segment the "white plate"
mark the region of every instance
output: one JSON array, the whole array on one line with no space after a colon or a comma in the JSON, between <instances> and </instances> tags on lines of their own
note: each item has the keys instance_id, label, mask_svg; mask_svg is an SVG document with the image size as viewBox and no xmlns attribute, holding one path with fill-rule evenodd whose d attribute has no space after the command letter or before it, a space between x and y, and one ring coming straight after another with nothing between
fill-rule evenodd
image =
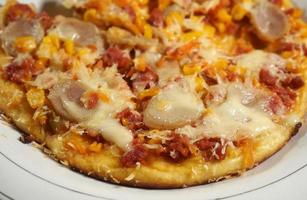
<instances>
[{"instance_id":1,"label":"white plate","mask_svg":"<svg viewBox=\"0 0 307 200\"><path fill-rule=\"evenodd\" d=\"M37 149L29 145L25 145L18 141L20 134L7 124L0 122L0 199L14 199L21 200L43 199L47 200L58 199L93 199L116 200L120 199L131 200L141 200L146 199L151 200L174 199L178 200L195 199L247 199L263 198L270 199L306 199L307 195L306 184L307 186L307 134L306 136L307 128L303 128L282 150L256 168L247 172L243 176L212 184L193 187L184 189L164 190L151 190L132 188L114 185L95 180L74 172L60 165L54 161L48 158ZM298 1L299 4L307 6L307 1ZM32 2L40 3L45 1L33 1Z\"/></svg>"}]
</instances>

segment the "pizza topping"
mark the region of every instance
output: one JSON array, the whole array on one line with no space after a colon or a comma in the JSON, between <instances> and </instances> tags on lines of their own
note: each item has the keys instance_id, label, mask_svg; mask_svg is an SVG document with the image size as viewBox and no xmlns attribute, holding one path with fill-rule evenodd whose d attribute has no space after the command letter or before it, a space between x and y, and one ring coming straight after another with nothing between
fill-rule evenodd
<instances>
[{"instance_id":1,"label":"pizza topping","mask_svg":"<svg viewBox=\"0 0 307 200\"><path fill-rule=\"evenodd\" d=\"M285 110L283 102L281 98L277 95L274 95L270 97L267 104L267 109L272 113L277 114L275 115L280 115L284 113Z\"/></svg>"},{"instance_id":2,"label":"pizza topping","mask_svg":"<svg viewBox=\"0 0 307 200\"><path fill-rule=\"evenodd\" d=\"M242 103L245 94L241 91L247 90L243 85L236 83L227 85L227 96L225 101L219 105L211 107L211 111L205 116L203 120L204 129L202 133L210 137L220 137L225 138L231 140L235 140L241 137L253 137L266 131L270 130L274 130L276 126L267 114L259 108L257 107L255 103L251 105L248 104L246 105ZM223 126L218 125L223 123Z\"/></svg>"},{"instance_id":3,"label":"pizza topping","mask_svg":"<svg viewBox=\"0 0 307 200\"><path fill-rule=\"evenodd\" d=\"M203 138L203 139L196 141L195 144L199 149L201 151L203 156L204 156L205 160L209 161L222 160L226 158L226 148L227 142L226 144L225 140L218 138Z\"/></svg>"},{"instance_id":4,"label":"pizza topping","mask_svg":"<svg viewBox=\"0 0 307 200\"><path fill-rule=\"evenodd\" d=\"M95 25L88 22L84 22L76 19L71 18L67 18L63 19L59 18L61 19L58 19L59 22L56 27L53 31L63 40L70 40L74 41L74 43L82 47L95 47L98 51L99 52L103 50L103 41L100 36L99 31Z\"/></svg>"},{"instance_id":5,"label":"pizza topping","mask_svg":"<svg viewBox=\"0 0 307 200\"><path fill-rule=\"evenodd\" d=\"M132 89L134 92L139 94L141 92L146 89L152 88L157 84L159 77L151 68L147 67L146 67L145 71L141 72L137 72L132 75L130 79L131 81Z\"/></svg>"},{"instance_id":6,"label":"pizza topping","mask_svg":"<svg viewBox=\"0 0 307 200\"><path fill-rule=\"evenodd\" d=\"M81 101L81 98L87 89L85 85L80 82L76 81L66 81L62 83L59 83L52 88L49 93L48 97L52 105L56 112L60 114L62 116L68 119L79 122L88 119L92 114L92 112L84 107Z\"/></svg>"},{"instance_id":7,"label":"pizza topping","mask_svg":"<svg viewBox=\"0 0 307 200\"><path fill-rule=\"evenodd\" d=\"M7 53L11 55L16 55L18 51L33 50L36 46L42 39L44 35L44 30L40 23L36 21L19 20L9 24L3 31L1 35L2 46ZM20 44L20 40L23 40L24 44L25 45Z\"/></svg>"},{"instance_id":8,"label":"pizza topping","mask_svg":"<svg viewBox=\"0 0 307 200\"><path fill-rule=\"evenodd\" d=\"M36 15L36 14L30 6L26 4L17 3L9 7L8 11L7 9L6 19L6 23L8 24L11 22L13 22L19 20L27 20L29 21L33 19Z\"/></svg>"},{"instance_id":9,"label":"pizza topping","mask_svg":"<svg viewBox=\"0 0 307 200\"><path fill-rule=\"evenodd\" d=\"M289 28L289 23L286 15L277 7L273 4L269 2L265 1L260 1L262 2L258 3L252 8L251 13L251 20L257 32L258 36L262 39L266 41L274 41L281 38L282 37L288 32Z\"/></svg>"},{"instance_id":10,"label":"pizza topping","mask_svg":"<svg viewBox=\"0 0 307 200\"><path fill-rule=\"evenodd\" d=\"M141 129L146 127L145 126L143 122L143 118L141 114L138 112L134 110L132 110L128 108L126 108L126 109L117 114L117 116L116 116L120 121L122 125L133 131L134 131Z\"/></svg>"},{"instance_id":11,"label":"pizza topping","mask_svg":"<svg viewBox=\"0 0 307 200\"><path fill-rule=\"evenodd\" d=\"M285 60L281 57L276 54L270 53L265 52L261 50L255 50L248 53L239 55L236 59L236 62L238 66L244 68L248 70L248 75L253 75L258 74L260 70L264 67L265 67L272 72L276 74L280 69L285 68L286 64Z\"/></svg>"},{"instance_id":12,"label":"pizza topping","mask_svg":"<svg viewBox=\"0 0 307 200\"><path fill-rule=\"evenodd\" d=\"M288 68L296 58L296 50L303 55L307 47L282 36L288 33L291 15L286 16L281 9L269 2L263 1L237 3L227 0L184 0L141 2L127 1L93 1L85 3L78 2L82 6L76 11L83 15L84 21L60 16L53 18L46 13L36 14L30 6L23 4L16 4L8 9L6 19L7 25L1 34L2 45L6 53L16 57L11 64L5 65L0 69L5 79L18 83L26 83L25 92L28 103L34 109L43 109L47 105L52 107L45 119L54 133L76 130L77 134L66 143L66 147L83 154L101 152L102 146L101 142L110 142L104 146L118 147L117 152L123 152L120 162L125 167L133 167L145 164L150 156L164 156L175 162L186 160L196 153L201 153L207 162L221 161L226 158L227 147L233 141L244 155L243 166L250 167L254 166L252 138L267 132L282 131L283 127L282 123L276 123L275 119L289 120L286 112L293 106L305 83L301 75L300 66ZM259 38L255 37L244 17L248 16ZM293 57L289 58L284 51L291 51ZM303 23L297 23L295 29L300 29ZM101 31L91 22L97 24Z\"/></svg>"},{"instance_id":13,"label":"pizza topping","mask_svg":"<svg viewBox=\"0 0 307 200\"><path fill-rule=\"evenodd\" d=\"M37 16L38 19L42 25L45 31L46 31L52 27L54 22L53 23L53 18L46 13L47 12L41 12L43 13L39 13Z\"/></svg>"},{"instance_id":14,"label":"pizza topping","mask_svg":"<svg viewBox=\"0 0 307 200\"><path fill-rule=\"evenodd\" d=\"M165 145L166 148L165 153L168 157L177 162L181 161L191 156L190 143L189 139L186 135L182 135L173 133L170 140L167 140L167 141Z\"/></svg>"},{"instance_id":15,"label":"pizza topping","mask_svg":"<svg viewBox=\"0 0 307 200\"><path fill-rule=\"evenodd\" d=\"M294 90L296 90L304 86L304 82L302 78L299 76L295 76L293 77L289 77L285 79L282 83L282 84L284 87L288 87Z\"/></svg>"},{"instance_id":16,"label":"pizza topping","mask_svg":"<svg viewBox=\"0 0 307 200\"><path fill-rule=\"evenodd\" d=\"M112 27L108 29L106 33L107 42L110 44L122 46L127 46L130 48L136 47L145 50L147 50L151 48L156 48L158 44L158 42L157 41L153 39L149 39L142 36L136 36L131 33L128 31L127 30L116 27Z\"/></svg>"},{"instance_id":17,"label":"pizza topping","mask_svg":"<svg viewBox=\"0 0 307 200\"><path fill-rule=\"evenodd\" d=\"M269 70L264 68L262 69L261 70L259 74L259 79L260 83L261 83L265 84L269 86L273 86L275 85L277 81L277 77L273 76Z\"/></svg>"},{"instance_id":18,"label":"pizza topping","mask_svg":"<svg viewBox=\"0 0 307 200\"><path fill-rule=\"evenodd\" d=\"M293 105L297 96L296 92L295 91L304 85L304 82L300 76L295 76L291 74L286 73L282 71L279 71L279 73L273 72L275 71L270 70L270 68L263 68L260 70L259 77L259 82L263 84L268 87L271 91L279 96L284 104L288 109ZM275 110L274 108L273 111Z\"/></svg>"},{"instance_id":19,"label":"pizza topping","mask_svg":"<svg viewBox=\"0 0 307 200\"><path fill-rule=\"evenodd\" d=\"M212 85L214 86L210 86L207 94L204 99L207 106L216 105L218 105L222 103L226 100L227 94L227 90L224 85Z\"/></svg>"},{"instance_id":20,"label":"pizza topping","mask_svg":"<svg viewBox=\"0 0 307 200\"><path fill-rule=\"evenodd\" d=\"M203 104L197 96L186 88L184 88L177 83L171 83L168 87L164 88L161 92L152 98L149 102L144 112L144 122L148 127L160 129L172 129L180 127L190 123L200 117L204 108ZM189 102L188 104L185 102Z\"/></svg>"},{"instance_id":21,"label":"pizza topping","mask_svg":"<svg viewBox=\"0 0 307 200\"><path fill-rule=\"evenodd\" d=\"M149 21L153 26L159 27L162 27L163 25L163 12L158 9L159 8L155 8L150 12L150 16Z\"/></svg>"},{"instance_id":22,"label":"pizza topping","mask_svg":"<svg viewBox=\"0 0 307 200\"><path fill-rule=\"evenodd\" d=\"M109 47L103 55L102 57L103 63L103 65L108 67L114 65L112 64L116 64L119 70L120 69L127 69L130 65L131 67L132 62L130 58L126 55L125 56L124 52L117 47L116 46L114 47Z\"/></svg>"},{"instance_id":23,"label":"pizza topping","mask_svg":"<svg viewBox=\"0 0 307 200\"><path fill-rule=\"evenodd\" d=\"M16 83L23 83L31 80L33 74L35 74L35 71L34 62L33 58L29 57L30 58L25 58L23 59L19 62L16 61L9 65L5 68L4 77L6 79Z\"/></svg>"},{"instance_id":24,"label":"pizza topping","mask_svg":"<svg viewBox=\"0 0 307 200\"><path fill-rule=\"evenodd\" d=\"M100 132L105 140L114 143L122 149L127 150L132 139L132 135L130 131L121 125L117 120L113 119L111 114L117 107L112 106L105 103L100 102L96 104L93 108L86 108L82 100L83 95L89 90L89 87L83 83L79 81L65 81L54 86L50 91L48 97L52 105L57 113L66 118L73 121L79 122L79 125L84 128L96 130Z\"/></svg>"},{"instance_id":25,"label":"pizza topping","mask_svg":"<svg viewBox=\"0 0 307 200\"><path fill-rule=\"evenodd\" d=\"M144 164L144 163L146 159L149 155L149 152L147 148L142 144L136 143L135 145L134 143L133 149L122 156L121 161L122 164L126 167L135 167L138 162Z\"/></svg>"}]
</instances>

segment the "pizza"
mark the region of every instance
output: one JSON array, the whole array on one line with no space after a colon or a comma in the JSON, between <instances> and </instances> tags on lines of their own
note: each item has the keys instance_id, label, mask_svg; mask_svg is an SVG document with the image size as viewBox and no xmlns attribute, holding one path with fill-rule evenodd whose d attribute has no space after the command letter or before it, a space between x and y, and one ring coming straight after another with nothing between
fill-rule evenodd
<instances>
[{"instance_id":1,"label":"pizza","mask_svg":"<svg viewBox=\"0 0 307 200\"><path fill-rule=\"evenodd\" d=\"M22 142L37 142L44 153L71 169L92 177L117 184L150 188L178 188L209 183L239 175L264 161L284 146L291 137L301 128L306 107L307 25L302 18L303 12L289 0L152 0L96 0L74 1L66 0L63 4L74 12L73 16L52 16L43 11L39 12L32 4L25 4L15 1L8 1L1 7L0 20L1 31L0 76L0 111L23 133Z\"/></svg>"}]
</instances>

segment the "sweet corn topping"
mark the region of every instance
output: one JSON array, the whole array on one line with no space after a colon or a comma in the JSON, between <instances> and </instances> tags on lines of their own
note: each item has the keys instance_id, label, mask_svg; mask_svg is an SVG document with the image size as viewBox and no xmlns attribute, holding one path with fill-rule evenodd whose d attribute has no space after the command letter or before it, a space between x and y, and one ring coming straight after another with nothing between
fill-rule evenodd
<instances>
[{"instance_id":1,"label":"sweet corn topping","mask_svg":"<svg viewBox=\"0 0 307 200\"><path fill-rule=\"evenodd\" d=\"M134 64L136 65L134 65L136 70L142 72L144 72L146 70L147 64L144 58L145 57L139 57L134 59Z\"/></svg>"},{"instance_id":2,"label":"sweet corn topping","mask_svg":"<svg viewBox=\"0 0 307 200\"><path fill-rule=\"evenodd\" d=\"M196 76L195 79L196 86L195 87L196 92L199 92L203 90L204 88L204 86L205 82L203 78L199 76Z\"/></svg>"},{"instance_id":3,"label":"sweet corn topping","mask_svg":"<svg viewBox=\"0 0 307 200\"><path fill-rule=\"evenodd\" d=\"M215 27L214 27L210 25L206 25L208 24L204 25L203 32L204 35L211 38L215 35L216 30Z\"/></svg>"},{"instance_id":4,"label":"sweet corn topping","mask_svg":"<svg viewBox=\"0 0 307 200\"><path fill-rule=\"evenodd\" d=\"M95 20L97 15L97 11L94 9L90 9L88 10L84 13L83 18L85 21L91 21Z\"/></svg>"},{"instance_id":5,"label":"sweet corn topping","mask_svg":"<svg viewBox=\"0 0 307 200\"><path fill-rule=\"evenodd\" d=\"M215 67L219 69L223 69L227 68L228 64L228 60L224 59L218 59L214 64Z\"/></svg>"},{"instance_id":6,"label":"sweet corn topping","mask_svg":"<svg viewBox=\"0 0 307 200\"><path fill-rule=\"evenodd\" d=\"M219 22L215 23L215 25L216 27L220 33L225 33L226 29L226 25L225 24L221 22Z\"/></svg>"},{"instance_id":7,"label":"sweet corn topping","mask_svg":"<svg viewBox=\"0 0 307 200\"><path fill-rule=\"evenodd\" d=\"M26 52L30 52L36 48L36 43L35 39L31 36L26 36L22 37L19 37L15 39L15 47L17 51L25 53Z\"/></svg>"},{"instance_id":8,"label":"sweet corn topping","mask_svg":"<svg viewBox=\"0 0 307 200\"><path fill-rule=\"evenodd\" d=\"M184 65L182 69L183 74L186 75L192 75L201 71L201 69L202 69L200 65L198 65L192 66L188 64L189 65Z\"/></svg>"},{"instance_id":9,"label":"sweet corn topping","mask_svg":"<svg viewBox=\"0 0 307 200\"><path fill-rule=\"evenodd\" d=\"M247 11L239 4L238 4L234 6L232 10L232 18L237 21L239 21L243 19L247 13Z\"/></svg>"},{"instance_id":10,"label":"sweet corn topping","mask_svg":"<svg viewBox=\"0 0 307 200\"><path fill-rule=\"evenodd\" d=\"M74 51L74 44L72 40L66 40L64 43L65 50L69 55L73 55Z\"/></svg>"},{"instance_id":11,"label":"sweet corn topping","mask_svg":"<svg viewBox=\"0 0 307 200\"><path fill-rule=\"evenodd\" d=\"M177 24L182 25L184 17L181 13L177 11L172 11L174 12L170 12L168 16L166 18L166 22L167 26L172 26L173 24Z\"/></svg>"},{"instance_id":12,"label":"sweet corn topping","mask_svg":"<svg viewBox=\"0 0 307 200\"><path fill-rule=\"evenodd\" d=\"M204 35L204 33L203 32L195 31L190 31L192 32L185 33L181 35L181 40L184 42L189 42L193 40L197 39Z\"/></svg>"},{"instance_id":13,"label":"sweet corn topping","mask_svg":"<svg viewBox=\"0 0 307 200\"><path fill-rule=\"evenodd\" d=\"M219 9L216 16L218 20L222 21L220 22L230 23L232 19L231 15L228 13L226 9Z\"/></svg>"},{"instance_id":14,"label":"sweet corn topping","mask_svg":"<svg viewBox=\"0 0 307 200\"><path fill-rule=\"evenodd\" d=\"M158 7L160 10L164 10L171 2L171 0L158 0Z\"/></svg>"},{"instance_id":15,"label":"sweet corn topping","mask_svg":"<svg viewBox=\"0 0 307 200\"><path fill-rule=\"evenodd\" d=\"M160 90L158 89L160 88L155 87L153 88L147 89L139 93L138 97L141 101L142 100L148 97L152 97L158 94Z\"/></svg>"},{"instance_id":16,"label":"sweet corn topping","mask_svg":"<svg viewBox=\"0 0 307 200\"><path fill-rule=\"evenodd\" d=\"M45 36L43 39L43 43L52 45L53 46L57 49L61 48L60 47L60 41L58 37L54 35L48 35L50 36Z\"/></svg>"},{"instance_id":17,"label":"sweet corn topping","mask_svg":"<svg viewBox=\"0 0 307 200\"><path fill-rule=\"evenodd\" d=\"M40 70L44 69L45 68L46 68L48 61L48 59L43 58L39 58L35 63L35 69Z\"/></svg>"},{"instance_id":18,"label":"sweet corn topping","mask_svg":"<svg viewBox=\"0 0 307 200\"><path fill-rule=\"evenodd\" d=\"M145 24L144 29L144 36L149 39L151 39L153 35L152 27L148 24Z\"/></svg>"}]
</instances>

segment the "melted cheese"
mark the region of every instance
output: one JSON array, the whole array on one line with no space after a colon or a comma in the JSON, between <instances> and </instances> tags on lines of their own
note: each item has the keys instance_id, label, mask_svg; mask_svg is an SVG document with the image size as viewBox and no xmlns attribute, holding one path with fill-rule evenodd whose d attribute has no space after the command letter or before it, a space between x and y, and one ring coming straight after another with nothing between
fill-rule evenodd
<instances>
[{"instance_id":1,"label":"melted cheese","mask_svg":"<svg viewBox=\"0 0 307 200\"><path fill-rule=\"evenodd\" d=\"M245 68L250 71L257 71L264 66L264 65L267 61L267 53L263 51L259 50L255 50L251 52L246 54L241 55L238 57L237 64L240 68L241 67Z\"/></svg>"},{"instance_id":2,"label":"melted cheese","mask_svg":"<svg viewBox=\"0 0 307 200\"><path fill-rule=\"evenodd\" d=\"M102 135L104 139L115 144L119 147L124 150L129 150L130 148L130 144L133 138L132 133L126 128L121 125L117 120L109 118L105 119L104 118L100 119L101 115L98 114L90 120L84 123L85 126L96 130L100 130Z\"/></svg>"},{"instance_id":3,"label":"melted cheese","mask_svg":"<svg viewBox=\"0 0 307 200\"><path fill-rule=\"evenodd\" d=\"M115 144L122 149L127 150L133 138L132 133L126 128L121 125L115 118L116 114L128 107L134 109L135 105L130 98L134 97L127 84L118 73L115 67L106 68L105 70L101 70L97 69L93 71L91 71L83 65L78 65L73 70L77 75L82 83L88 86L93 91L101 92L107 96L109 100L106 102L100 101L98 106L95 110L95 112L90 113L89 117L86 116L86 120L79 124L83 127L91 129L99 130L105 140Z\"/></svg>"},{"instance_id":4,"label":"melted cheese","mask_svg":"<svg viewBox=\"0 0 307 200\"><path fill-rule=\"evenodd\" d=\"M276 130L281 127L272 121L269 115L262 110L257 106L249 106L242 104L242 90L244 90L243 86L239 84L232 84L227 87L228 93L227 98L225 102L217 106L213 106L209 113L203 118L202 122L195 127L188 125L184 127L180 128L176 130L177 133L184 134L188 135L190 139L196 140L205 136L208 137L219 137L228 139L233 140L243 137L254 137L262 133Z\"/></svg>"},{"instance_id":5,"label":"melted cheese","mask_svg":"<svg viewBox=\"0 0 307 200\"><path fill-rule=\"evenodd\" d=\"M203 122L205 129L206 134L211 136L215 136L224 137L229 139L233 139L244 136L253 137L264 132L274 130L277 126L266 113L258 108L255 108L250 106L246 106L241 103L242 97L240 93L241 87L240 85L230 85L228 88L228 95L226 101L218 106L214 107L212 112L205 117Z\"/></svg>"},{"instance_id":6,"label":"melted cheese","mask_svg":"<svg viewBox=\"0 0 307 200\"><path fill-rule=\"evenodd\" d=\"M283 58L282 58L276 54L270 53L265 52L261 50L254 50L252 52L238 56L236 60L238 68L239 67L247 70L248 74L258 74L261 68L265 68L269 69L271 73L277 76L278 76L279 68L283 68L286 64Z\"/></svg>"},{"instance_id":7,"label":"melted cheese","mask_svg":"<svg viewBox=\"0 0 307 200\"><path fill-rule=\"evenodd\" d=\"M219 5L220 1L221 0L206 0L208 1L204 1L204 3L202 5L203 9L207 12Z\"/></svg>"},{"instance_id":8,"label":"melted cheese","mask_svg":"<svg viewBox=\"0 0 307 200\"><path fill-rule=\"evenodd\" d=\"M144 112L144 123L148 126L152 128L163 129L172 129L180 127L192 122L198 118L201 114L204 109L203 103L201 101L193 92L180 86L178 83L173 83L163 90L156 96L151 99L147 107Z\"/></svg>"},{"instance_id":9,"label":"melted cheese","mask_svg":"<svg viewBox=\"0 0 307 200\"><path fill-rule=\"evenodd\" d=\"M157 68L156 71L159 77L159 84L161 87L165 85L169 82L174 80L178 77L180 77L182 76L180 70L179 64L177 62L173 61L174 62L167 62L162 65L162 66Z\"/></svg>"}]
</instances>

